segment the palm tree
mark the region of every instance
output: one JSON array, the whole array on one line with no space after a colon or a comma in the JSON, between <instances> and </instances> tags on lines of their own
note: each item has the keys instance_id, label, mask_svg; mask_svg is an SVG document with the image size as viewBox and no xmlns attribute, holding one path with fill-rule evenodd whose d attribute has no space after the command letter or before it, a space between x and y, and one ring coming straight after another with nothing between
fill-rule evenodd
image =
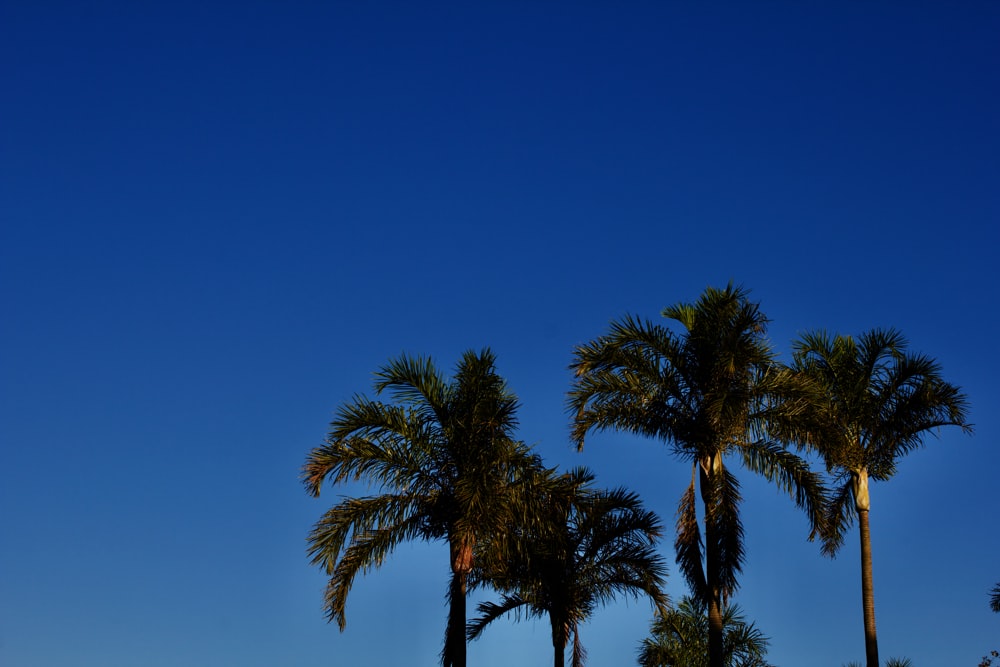
<instances>
[{"instance_id":1,"label":"palm tree","mask_svg":"<svg viewBox=\"0 0 1000 667\"><path fill-rule=\"evenodd\" d=\"M1000 582L991 590L990 606L992 610L997 613L1000 613Z\"/></svg>"},{"instance_id":2,"label":"palm tree","mask_svg":"<svg viewBox=\"0 0 1000 667\"><path fill-rule=\"evenodd\" d=\"M727 457L737 457L746 468L780 485L807 513L815 533L822 518L824 493L820 478L801 459L767 437L768 420L796 406L795 402L780 400L780 391L793 387L789 373L779 367L764 337L767 321L757 304L749 302L747 290L730 285L725 289L708 288L696 303L682 303L665 309L662 314L682 327L681 333L630 316L611 323L610 333L576 349L572 366L577 376L568 403L575 417L571 434L579 449L583 447L585 434L592 430L616 429L659 439L672 446L675 456L692 463L692 479L679 504L675 545L678 563L693 593L707 604L709 620L708 639L711 667L723 666L722 602L738 588L737 578L744 561L743 528L739 513L739 482L726 465ZM696 491L700 491L703 506L704 542L696 511Z\"/></svg>"},{"instance_id":3,"label":"palm tree","mask_svg":"<svg viewBox=\"0 0 1000 667\"><path fill-rule=\"evenodd\" d=\"M708 667L707 631L708 627L707 609L703 600L686 595L676 608L655 619L651 626L651 636L643 641L640 647L639 662L640 667ZM729 667L771 667L765 658L770 641L752 622L748 624L739 606L726 604L723 609L724 645L724 666Z\"/></svg>"},{"instance_id":4,"label":"palm tree","mask_svg":"<svg viewBox=\"0 0 1000 667\"><path fill-rule=\"evenodd\" d=\"M535 495L536 521L519 534L521 538L496 561L486 566L483 579L502 593L500 602L482 602L478 608L480 615L468 627L469 639L478 638L489 623L509 613L538 617L548 616L550 620L555 667L563 667L566 644L572 636L572 667L582 667L585 655L579 634L579 625L588 619L598 606L612 600L617 594L647 595L658 609L664 609L668 599L660 590L667 568L653 547L662 528L656 515L644 509L637 495L620 488L607 491L589 488L594 476L586 469L577 469L549 484L548 491Z\"/></svg>"},{"instance_id":5,"label":"palm tree","mask_svg":"<svg viewBox=\"0 0 1000 667\"><path fill-rule=\"evenodd\" d=\"M895 475L898 459L921 445L925 434L945 425L955 425L970 433L972 428L966 421L967 400L960 390L942 379L939 364L926 356L908 353L906 339L896 330L871 330L855 339L849 336L831 336L821 332L806 334L793 345L793 368L820 390L810 414L800 420L800 443L816 449L837 481L828 510L822 551L832 557L843 543L845 533L857 516L861 543L862 596L867 666L878 667L878 653L875 621L869 513L870 509L869 481L885 481Z\"/></svg>"},{"instance_id":6,"label":"palm tree","mask_svg":"<svg viewBox=\"0 0 1000 667\"><path fill-rule=\"evenodd\" d=\"M454 379L447 383L428 358L402 356L376 372L375 392L388 392L397 403L389 404L359 396L338 409L325 445L312 450L303 469L303 480L310 494L317 497L325 479L336 485L350 480L364 480L378 487L381 495L345 499L329 510L307 537L313 564L322 566L330 577L325 596L326 616L344 630L346 597L357 574L378 566L400 542L416 539L448 541L452 576L448 590L449 614L442 660L445 667L464 667L466 663L465 627L467 582L483 537L501 533L515 512L517 484L531 477L524 472L540 464L523 444L513 440L517 399L496 372L494 355L487 349L479 353L466 352L458 363Z\"/></svg>"}]
</instances>

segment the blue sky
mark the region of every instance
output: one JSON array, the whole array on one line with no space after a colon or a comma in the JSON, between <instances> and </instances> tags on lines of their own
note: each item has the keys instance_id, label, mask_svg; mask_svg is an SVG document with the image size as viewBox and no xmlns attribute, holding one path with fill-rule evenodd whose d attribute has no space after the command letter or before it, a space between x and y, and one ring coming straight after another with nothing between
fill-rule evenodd
<instances>
[{"instance_id":1,"label":"blue sky","mask_svg":"<svg viewBox=\"0 0 1000 667\"><path fill-rule=\"evenodd\" d=\"M611 319L629 312L655 319L662 308L733 280L748 287L772 320L769 338L784 356L796 334L815 328L854 334L872 327L898 327L970 395L974 437L948 430L903 462L896 478L871 490L876 603L881 655L910 657L916 665L971 665L1000 642L1000 616L989 612L986 593L999 580L997 383L995 262L1000 178L1000 7L990 2L529 3L199 3L47 2L7 2L0 10L0 295L0 662L13 667L231 665L436 665L444 631L447 554L443 544L409 544L351 591L344 634L321 617L323 575L307 563L304 536L326 506L364 487L327 488L318 501L303 493L297 472L339 405L371 387L371 372L401 352L430 355L447 370L465 349L490 346L522 404L520 433L552 466L588 465L602 485L634 488L669 526L689 471L659 443L602 433L578 455L569 444L565 401L572 347L603 333ZM748 557L737 601L773 641L770 659L780 666L825 667L863 658L856 534L836 560L823 559L789 500L744 473ZM651 615L647 602L628 602L601 609L582 630L592 666L632 664ZM550 665L546 623L499 624L470 646L470 666ZM683 596L683 578L672 568L667 592Z\"/></svg>"}]
</instances>

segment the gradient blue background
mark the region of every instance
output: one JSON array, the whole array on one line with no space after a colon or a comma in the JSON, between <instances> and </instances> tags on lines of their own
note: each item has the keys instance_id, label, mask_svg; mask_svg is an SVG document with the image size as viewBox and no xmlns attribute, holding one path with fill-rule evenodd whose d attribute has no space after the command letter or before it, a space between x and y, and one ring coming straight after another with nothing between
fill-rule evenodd
<instances>
[{"instance_id":1,"label":"gradient blue background","mask_svg":"<svg viewBox=\"0 0 1000 667\"><path fill-rule=\"evenodd\" d=\"M370 388L372 371L401 352L430 355L449 371L463 350L490 346L522 402L520 434L554 466L590 465L602 485L628 485L670 525L689 471L660 444L608 433L591 439L582 455L570 448L564 403L572 347L605 332L609 320L629 312L656 319L662 308L733 280L749 287L773 321L769 337L786 358L793 337L814 327L852 334L876 326L900 329L971 397L974 438L950 429L904 461L894 481L873 487L872 525L879 638L882 656L909 656L917 667L973 665L1000 642L1000 617L987 608L988 591L1000 578L996 251L1000 208L1000 6L993 2L556 3L11 2L0 6L0 368L0 663L9 667L435 665L444 634L447 555L444 544L408 545L351 591L343 635L321 617L323 575L306 562L305 535L324 509L358 485L307 498L296 477L307 452L321 441L335 406ZM836 560L823 559L789 500L744 473L748 558L737 601L773 640L771 661L784 667L828 667L864 657L856 533ZM581 631L593 667L631 665L650 618L648 602L603 608ZM470 647L470 666L550 665L547 622L500 623ZM683 579L672 567L668 592L684 595Z\"/></svg>"}]
</instances>

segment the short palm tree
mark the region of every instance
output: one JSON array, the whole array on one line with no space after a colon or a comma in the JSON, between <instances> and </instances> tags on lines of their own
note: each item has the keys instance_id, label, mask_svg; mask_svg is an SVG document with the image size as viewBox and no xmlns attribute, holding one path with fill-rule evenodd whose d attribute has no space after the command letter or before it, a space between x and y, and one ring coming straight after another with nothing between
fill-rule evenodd
<instances>
[{"instance_id":1,"label":"short palm tree","mask_svg":"<svg viewBox=\"0 0 1000 667\"><path fill-rule=\"evenodd\" d=\"M828 509L823 551L832 557L843 543L845 533L857 516L861 543L862 595L867 667L878 667L878 655L873 588L869 514L870 508L869 481L886 481L895 474L899 458L921 445L925 435L940 427L954 424L971 433L971 427L966 421L967 399L957 387L942 380L939 365L929 357L908 352L906 339L895 330L871 330L856 338L819 332L806 334L793 345L793 368L818 390L813 408L798 424L808 432L799 433L800 442L815 449L824 458L828 470L835 476L836 486Z\"/></svg>"},{"instance_id":2,"label":"short palm tree","mask_svg":"<svg viewBox=\"0 0 1000 667\"><path fill-rule=\"evenodd\" d=\"M568 398L574 417L572 436L580 449L587 433L593 430L617 429L658 439L672 446L674 455L692 464L692 479L679 504L675 545L678 563L694 595L705 602L708 612L708 644L711 667L723 667L723 601L738 588L738 576L744 561L743 528L739 513L739 482L726 463L734 457L748 469L776 483L807 511L815 533L821 520L824 492L821 480L803 460L767 436L768 420L793 409L797 402L783 399L783 393L794 388L793 379L776 361L764 337L767 320L758 305L749 301L747 290L730 285L725 289L708 288L696 303L683 303L665 309L662 314L680 326L680 333L630 316L612 323L610 333L576 349L572 366L577 376ZM699 491L703 507L704 534L700 529L695 497Z\"/></svg>"},{"instance_id":3,"label":"short palm tree","mask_svg":"<svg viewBox=\"0 0 1000 667\"><path fill-rule=\"evenodd\" d=\"M335 484L361 479L379 488L380 495L345 499L329 510L310 532L308 542L313 564L322 566L330 577L325 598L326 615L345 629L345 601L356 575L379 565L400 542L416 539L448 541L452 576L448 591L449 615L442 661L445 667L464 667L466 662L466 597L468 581L479 545L488 536L502 533L515 513L517 483L531 476L524 472L540 465L523 444L514 440L517 400L496 371L494 355L488 350L464 353L451 382L447 382L428 359L403 356L376 372L375 391L392 395L395 405L358 396L338 409L325 445L312 450L303 469L303 480L310 494L317 496L325 479Z\"/></svg>"},{"instance_id":4,"label":"short palm tree","mask_svg":"<svg viewBox=\"0 0 1000 667\"><path fill-rule=\"evenodd\" d=\"M708 627L707 610L703 600L688 596L681 600L677 607L654 619L651 628L651 636L642 642L638 660L640 667L708 667L707 631ZM770 641L753 623L748 623L739 606L726 604L723 609L724 647L724 666L729 667L771 667L765 659Z\"/></svg>"},{"instance_id":5,"label":"short palm tree","mask_svg":"<svg viewBox=\"0 0 1000 667\"><path fill-rule=\"evenodd\" d=\"M618 595L648 596L658 609L664 609L668 598L660 591L667 567L653 546L662 531L658 517L643 508L638 496L623 489L595 490L590 487L594 475L584 469L577 469L549 483L547 491L536 494L534 521L521 531L519 540L501 553L502 557L485 568L484 579L503 594L499 603L487 602L478 605L479 616L468 627L469 639L477 638L491 622L509 613L538 617L548 616L551 628L555 667L564 667L566 645L572 636L572 667L582 667L585 655L579 634L579 625L590 617L598 605L606 603Z\"/></svg>"}]
</instances>

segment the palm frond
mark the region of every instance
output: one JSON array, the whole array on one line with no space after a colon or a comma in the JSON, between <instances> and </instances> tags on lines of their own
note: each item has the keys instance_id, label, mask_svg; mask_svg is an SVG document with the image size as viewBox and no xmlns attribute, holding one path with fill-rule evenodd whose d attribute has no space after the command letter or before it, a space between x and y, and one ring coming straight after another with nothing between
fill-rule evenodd
<instances>
[{"instance_id":1,"label":"palm frond","mask_svg":"<svg viewBox=\"0 0 1000 667\"><path fill-rule=\"evenodd\" d=\"M584 667L587 656L587 652L580 639L579 628L578 624L574 624L572 631L573 639L573 646L571 658L571 667Z\"/></svg>"},{"instance_id":2,"label":"palm frond","mask_svg":"<svg viewBox=\"0 0 1000 667\"><path fill-rule=\"evenodd\" d=\"M682 423L684 415L693 413L688 401L687 380L683 375L683 351L676 337L663 327L627 316L622 321L612 322L611 333L575 350L575 362L570 366L577 378L569 394L568 406L574 417L571 436L578 449L582 449L585 435L590 430L618 429L670 441L677 441L667 423Z\"/></svg>"},{"instance_id":3,"label":"palm frond","mask_svg":"<svg viewBox=\"0 0 1000 667\"><path fill-rule=\"evenodd\" d=\"M324 606L329 620L336 621L342 631L346 624L344 611L347 596L357 575L378 567L400 542L416 539L428 539L426 516L419 511L422 501L415 496L380 496L360 499L347 499L329 510L311 532L308 539L311 562L324 568L330 577L326 591Z\"/></svg>"},{"instance_id":4,"label":"palm frond","mask_svg":"<svg viewBox=\"0 0 1000 667\"><path fill-rule=\"evenodd\" d=\"M854 496L850 477L841 478L841 483L834 491L826 510L822 534L822 553L827 556L834 557L843 544L847 529L851 526L856 515Z\"/></svg>"},{"instance_id":5,"label":"palm frond","mask_svg":"<svg viewBox=\"0 0 1000 667\"><path fill-rule=\"evenodd\" d=\"M504 595L497 604L489 601L480 603L477 608L479 615L467 625L467 638L471 640L478 639L488 624L509 613L519 613L523 607L528 606L529 602L516 593L509 595ZM529 608L528 615L536 615Z\"/></svg>"},{"instance_id":6,"label":"palm frond","mask_svg":"<svg viewBox=\"0 0 1000 667\"><path fill-rule=\"evenodd\" d=\"M791 496L797 507L805 510L810 526L810 540L822 532L827 491L820 475L811 470L806 462L798 456L775 443L765 442L752 442L745 445L740 451L746 468L761 475Z\"/></svg>"},{"instance_id":7,"label":"palm frond","mask_svg":"<svg viewBox=\"0 0 1000 667\"><path fill-rule=\"evenodd\" d=\"M708 593L703 561L703 552L704 546L700 531L696 508L696 492L694 475L691 482L683 495L678 506L677 514L675 548L676 554L676 560L689 587L697 598L704 599Z\"/></svg>"},{"instance_id":8,"label":"palm frond","mask_svg":"<svg viewBox=\"0 0 1000 667\"><path fill-rule=\"evenodd\" d=\"M702 483L714 487L711 504L706 503L705 521L706 527L706 542L714 537L715 551L718 562L717 580L724 600L728 599L739 587L738 577L745 559L744 530L739 514L739 505L742 500L739 483L735 476L722 465L720 470L707 479L703 475Z\"/></svg>"},{"instance_id":9,"label":"palm frond","mask_svg":"<svg viewBox=\"0 0 1000 667\"><path fill-rule=\"evenodd\" d=\"M302 480L311 495L318 496L323 482L328 478L335 484L351 479L368 479L380 485L394 485L405 479L409 485L422 476L428 465L428 455L433 443L439 436L435 428L412 413L396 406L387 405L358 396L354 401L341 407L331 425L331 430L325 445L312 450L303 468Z\"/></svg>"},{"instance_id":10,"label":"palm frond","mask_svg":"<svg viewBox=\"0 0 1000 667\"><path fill-rule=\"evenodd\" d=\"M450 388L441 375L430 358L420 356L412 357L405 354L396 359L392 360L375 373L374 389L378 395L386 391L398 402L419 414L424 421L435 422L444 422L447 417L447 404Z\"/></svg>"},{"instance_id":11,"label":"palm frond","mask_svg":"<svg viewBox=\"0 0 1000 667\"><path fill-rule=\"evenodd\" d=\"M432 499L416 494L386 494L381 496L358 498L348 498L328 510L308 535L308 552L314 565L321 565L328 573L332 573L336 562L349 546L374 539L376 535L397 531L406 539L424 537L424 533L429 533L427 521L431 513Z\"/></svg>"},{"instance_id":12,"label":"palm frond","mask_svg":"<svg viewBox=\"0 0 1000 667\"><path fill-rule=\"evenodd\" d=\"M708 667L708 622L707 605L703 600L687 595L680 602L677 607L654 619L650 627L650 634L640 645L638 661L641 667ZM766 661L766 654L771 640L752 623L748 623L740 608L734 605L726 605L723 609L723 640L724 664L736 667L771 667Z\"/></svg>"}]
</instances>

